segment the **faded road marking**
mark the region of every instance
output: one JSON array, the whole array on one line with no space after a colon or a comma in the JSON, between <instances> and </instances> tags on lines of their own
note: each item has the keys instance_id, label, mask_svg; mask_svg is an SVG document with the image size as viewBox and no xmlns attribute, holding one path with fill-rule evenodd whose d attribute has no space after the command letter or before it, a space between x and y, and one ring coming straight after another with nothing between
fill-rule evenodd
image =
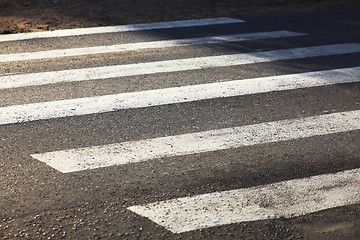
<instances>
[{"instance_id":1,"label":"faded road marking","mask_svg":"<svg viewBox=\"0 0 360 240\"><path fill-rule=\"evenodd\" d=\"M332 70L293 74L232 81L178 87L117 94L74 99L35 103L29 104L0 107L0 125L40 120L109 112L125 109L148 107L171 104L211 99L262 93L276 91L280 91L323 86L355 82L360 82L360 66L354 68L336 69Z\"/></svg>"},{"instance_id":2,"label":"faded road marking","mask_svg":"<svg viewBox=\"0 0 360 240\"><path fill-rule=\"evenodd\" d=\"M135 51L145 49L165 48L172 47L193 45L206 44L211 44L241 41L265 39L300 36L306 35L307 34L285 31L278 31L274 32L269 32L249 33L229 35L206 37L185 39L171 40L157 41L149 42L131 43L115 45L90 47L83 48L61 49L44 51L8 54L0 55L0 62L5 62L20 61L41 59L50 58L55 58L77 56L95 54L113 53L118 52Z\"/></svg>"},{"instance_id":3,"label":"faded road marking","mask_svg":"<svg viewBox=\"0 0 360 240\"><path fill-rule=\"evenodd\" d=\"M343 132L360 129L360 110L309 117L269 122L251 125L192 133L173 136L163 137L98 146L57 151L30 155L34 158L45 163L63 173L93 169L103 167L147 161L161 158L215 151L267 143L277 142Z\"/></svg>"},{"instance_id":4,"label":"faded road marking","mask_svg":"<svg viewBox=\"0 0 360 240\"><path fill-rule=\"evenodd\" d=\"M228 224L251 221L279 218L290 218L332 208L359 203L360 201L360 168L331 174L314 176L307 178L290 180L266 185L228 191L218 192L158 202L140 206L133 206L128 209L142 216L146 217L174 233L179 233Z\"/></svg>"},{"instance_id":5,"label":"faded road marking","mask_svg":"<svg viewBox=\"0 0 360 240\"><path fill-rule=\"evenodd\" d=\"M0 76L0 89L21 87L69 82L96 80L109 78L113 78L129 76L135 76L149 74L173 72L192 70L198 70L217 67L222 67L275 61L334 55L360 52L360 44L356 43L350 43L346 44L342 44L318 46L268 51L216 56L212 56L195 58L171 60L132 64L89 68L67 70L35 73L15 75L5 76Z\"/></svg>"},{"instance_id":6,"label":"faded road marking","mask_svg":"<svg viewBox=\"0 0 360 240\"><path fill-rule=\"evenodd\" d=\"M63 37L83 35L94 34L111 33L122 32L139 31L159 29L202 26L221 24L237 23L241 23L245 22L242 20L231 18L210 18L208 19L189 20L179 21L162 22L139 24L112 26L98 27L86 28L68 29L51 31L39 32L28 33L8 34L0 35L0 42L11 41L25 40L39 38L46 38Z\"/></svg>"}]
</instances>

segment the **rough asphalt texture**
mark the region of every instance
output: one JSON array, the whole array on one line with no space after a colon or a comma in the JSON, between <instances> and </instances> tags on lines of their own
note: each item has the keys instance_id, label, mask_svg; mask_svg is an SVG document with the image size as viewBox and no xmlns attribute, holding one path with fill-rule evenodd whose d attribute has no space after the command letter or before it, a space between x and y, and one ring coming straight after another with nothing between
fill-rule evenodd
<instances>
[{"instance_id":1,"label":"rough asphalt texture","mask_svg":"<svg viewBox=\"0 0 360 240\"><path fill-rule=\"evenodd\" d=\"M318 137L198 155L174 157L168 160L114 167L64 175L30 158L28 154L77 147L82 147L221 128L323 114L327 112L349 111L359 109L360 103L360 85L356 83L283 92L238 97L140 109L127 110L110 113L5 126L0 126L0 238L7 239L285 239L349 239L358 240L360 236L360 208L358 204L329 210L293 219L282 219L233 224L176 235L125 209L129 206L191 195L247 187L360 167L360 140L358 131L338 134L328 138ZM261 40L244 43L194 47L180 47L167 51L146 50L142 51L61 59L1 64L0 74L14 74L99 66L105 62L110 65L255 51L266 49L273 49L352 42L359 42L359 12L346 10L325 12L321 11L283 14L248 12L244 16L242 8L230 7L230 1L212 1L201 8L200 1L191 1L192 5L184 5L185 1L176 1L178 5L169 6L159 0L155 5L137 2L116 15L116 9L106 8L106 1L88 1L88 6L98 10L89 13L79 7L82 1L72 1L73 7L66 7L65 1L58 0L55 10L49 7L42 12L44 16L42 20L39 8L22 5L23 9L19 14L11 15L12 4L2 14L1 20L21 16L19 21L12 20L2 29L14 32L86 26L107 25L220 16L238 17L248 22L237 27L243 32L283 30L306 32L309 36L286 39ZM100 85L96 82L60 84L56 86L30 87L0 91L2 106L60 99L73 98L210 82L215 79L247 78L358 66L360 54L348 54L344 56L323 57L214 69L207 71L195 71L123 78L121 82L116 79L105 79ZM152 31L147 34L132 33L108 34L101 37L88 36L19 43L0 43L0 53L18 52L114 43L155 40L203 35L228 34L238 28L232 27L182 29L167 31ZM33 18L20 14L31 13L37 9ZM175 11L159 14L169 7ZM30 23L21 25L26 20Z\"/></svg>"}]
</instances>

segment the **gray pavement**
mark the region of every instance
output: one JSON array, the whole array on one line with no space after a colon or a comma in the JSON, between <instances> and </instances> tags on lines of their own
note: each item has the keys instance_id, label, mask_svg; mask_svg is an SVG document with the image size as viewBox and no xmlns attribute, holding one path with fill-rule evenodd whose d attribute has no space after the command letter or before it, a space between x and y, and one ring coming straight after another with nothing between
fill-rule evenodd
<instances>
[{"instance_id":1,"label":"gray pavement","mask_svg":"<svg viewBox=\"0 0 360 240\"><path fill-rule=\"evenodd\" d=\"M360 203L333 208L296 217L234 223L175 234L148 219L129 211L127 207L183 197L228 190L244 188L360 168L360 143L359 130L272 143L154 159L149 161L68 173L62 173L31 157L32 154L140 140L227 128L334 113L360 110L360 82L213 99L92 114L12 124L0 125L0 237L6 239L285 239L360 239ZM360 43L360 17L356 12L328 12L238 17L247 22L219 25L90 35L5 42L0 42L0 54L42 51L56 49L108 45L244 33L284 30L308 34L303 36L283 38L141 50L128 52L0 63L0 77L14 75L159 61L202 57L348 43ZM0 107L67 99L72 99L191 85L345 68L359 67L360 51L347 54L333 55L222 67L85 81L51 84L18 88L0 89Z\"/></svg>"}]
</instances>

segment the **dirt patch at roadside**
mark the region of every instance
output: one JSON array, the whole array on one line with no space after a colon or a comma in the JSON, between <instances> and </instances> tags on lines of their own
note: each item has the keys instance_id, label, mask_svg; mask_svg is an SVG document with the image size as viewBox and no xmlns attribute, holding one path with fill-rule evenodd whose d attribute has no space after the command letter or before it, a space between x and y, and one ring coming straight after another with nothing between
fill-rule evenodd
<instances>
[{"instance_id":1,"label":"dirt patch at roadside","mask_svg":"<svg viewBox=\"0 0 360 240\"><path fill-rule=\"evenodd\" d=\"M356 0L220 0L107 0L8 0L0 0L0 34L4 34L62 29L69 28L88 27L108 25L117 25L133 23L140 23L164 21L190 19L214 17L240 17L245 15L266 12L312 11L321 9L350 8L355 7L359 9L360 1Z\"/></svg>"}]
</instances>

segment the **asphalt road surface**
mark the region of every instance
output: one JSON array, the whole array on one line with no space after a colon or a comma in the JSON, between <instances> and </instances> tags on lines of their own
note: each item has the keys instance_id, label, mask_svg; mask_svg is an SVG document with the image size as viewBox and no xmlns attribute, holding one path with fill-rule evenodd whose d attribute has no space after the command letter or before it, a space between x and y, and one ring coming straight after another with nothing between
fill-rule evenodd
<instances>
[{"instance_id":1,"label":"asphalt road surface","mask_svg":"<svg viewBox=\"0 0 360 240\"><path fill-rule=\"evenodd\" d=\"M0 238L8 239L360 239L360 18L357 12L325 12L278 15L248 16L242 19L222 18L58 31L39 33L0 35Z\"/></svg>"}]
</instances>

